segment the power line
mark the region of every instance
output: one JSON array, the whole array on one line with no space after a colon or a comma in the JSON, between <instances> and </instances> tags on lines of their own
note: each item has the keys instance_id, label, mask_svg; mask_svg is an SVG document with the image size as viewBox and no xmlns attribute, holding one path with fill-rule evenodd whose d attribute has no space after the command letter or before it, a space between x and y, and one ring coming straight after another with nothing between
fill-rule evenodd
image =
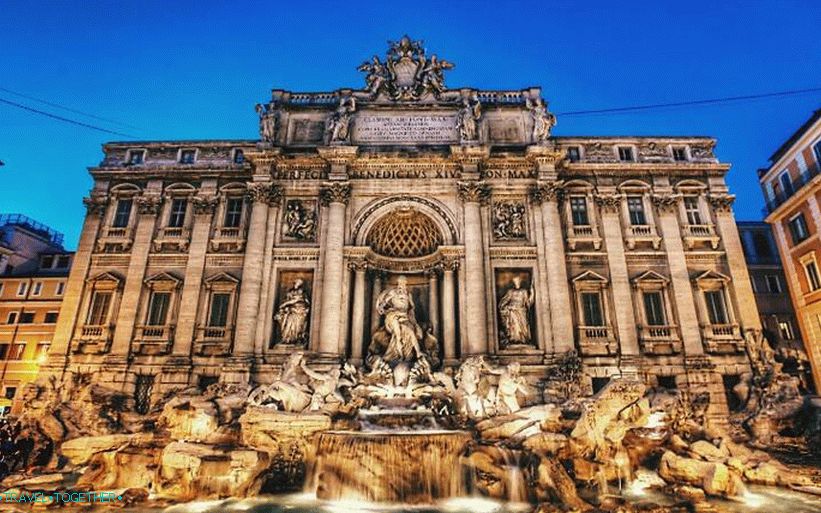
<instances>
[{"instance_id":1,"label":"power line","mask_svg":"<svg viewBox=\"0 0 821 513\"><path fill-rule=\"evenodd\" d=\"M106 133L136 139L138 137L125 133L111 130L94 125L70 119L37 109L20 104L6 99L0 98L0 103L4 103L27 111L42 115L68 123Z\"/></svg>"},{"instance_id":2,"label":"power line","mask_svg":"<svg viewBox=\"0 0 821 513\"><path fill-rule=\"evenodd\" d=\"M88 113L44 100L2 87L0 87L0 91L4 91L20 97L70 112L91 118L125 127L137 129L139 130L139 127L131 125L115 120Z\"/></svg>"},{"instance_id":3,"label":"power line","mask_svg":"<svg viewBox=\"0 0 821 513\"><path fill-rule=\"evenodd\" d=\"M582 115L637 111L671 107L698 105L703 105L766 98L789 96L821 91L821 87L814 88L792 90L769 93L707 99L646 105L590 110L563 112L557 112L556 115L570 116L575 115Z\"/></svg>"}]
</instances>

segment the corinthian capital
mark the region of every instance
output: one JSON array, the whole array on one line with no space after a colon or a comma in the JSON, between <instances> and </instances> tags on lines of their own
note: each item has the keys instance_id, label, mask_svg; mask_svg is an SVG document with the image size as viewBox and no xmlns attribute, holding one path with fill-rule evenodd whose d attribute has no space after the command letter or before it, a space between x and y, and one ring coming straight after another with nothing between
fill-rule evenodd
<instances>
[{"instance_id":1,"label":"corinthian capital","mask_svg":"<svg viewBox=\"0 0 821 513\"><path fill-rule=\"evenodd\" d=\"M652 201L658 210L664 212L673 212L677 206L680 196L673 194L656 194L652 196Z\"/></svg>"},{"instance_id":2,"label":"corinthian capital","mask_svg":"<svg viewBox=\"0 0 821 513\"><path fill-rule=\"evenodd\" d=\"M595 197L595 201L598 206L605 212L618 212L621 204L622 199L621 195L612 193L605 193L603 194L597 194Z\"/></svg>"},{"instance_id":3,"label":"corinthian capital","mask_svg":"<svg viewBox=\"0 0 821 513\"><path fill-rule=\"evenodd\" d=\"M539 204L546 201L556 201L561 198L563 191L563 182L556 180L554 181L546 181L540 182L530 190L530 194L531 202Z\"/></svg>"},{"instance_id":4,"label":"corinthian capital","mask_svg":"<svg viewBox=\"0 0 821 513\"><path fill-rule=\"evenodd\" d=\"M477 202L482 204L486 204L490 197L490 189L484 181L461 181L457 182L458 194L461 201L466 203L471 202Z\"/></svg>"},{"instance_id":5,"label":"corinthian capital","mask_svg":"<svg viewBox=\"0 0 821 513\"><path fill-rule=\"evenodd\" d=\"M708 196L708 200L715 211L720 212L730 212L732 208L732 205L735 199L735 196L730 194L711 194Z\"/></svg>"},{"instance_id":6,"label":"corinthian capital","mask_svg":"<svg viewBox=\"0 0 821 513\"><path fill-rule=\"evenodd\" d=\"M155 215L159 213L161 206L161 197L154 195L142 195L136 197L136 202L139 214L146 214Z\"/></svg>"},{"instance_id":7,"label":"corinthian capital","mask_svg":"<svg viewBox=\"0 0 821 513\"><path fill-rule=\"evenodd\" d=\"M320 192L320 199L323 205L327 206L333 203L338 203L347 204L349 200L351 187L349 182L327 182L322 188Z\"/></svg>"},{"instance_id":8,"label":"corinthian capital","mask_svg":"<svg viewBox=\"0 0 821 513\"><path fill-rule=\"evenodd\" d=\"M107 195L92 195L89 197L83 198L83 203L85 206L89 215L94 215L103 216L109 203L109 199Z\"/></svg>"},{"instance_id":9,"label":"corinthian capital","mask_svg":"<svg viewBox=\"0 0 821 513\"><path fill-rule=\"evenodd\" d=\"M195 216L196 215L202 215L213 214L219 202L218 196L211 194L213 195L195 195L191 199Z\"/></svg>"},{"instance_id":10,"label":"corinthian capital","mask_svg":"<svg viewBox=\"0 0 821 513\"><path fill-rule=\"evenodd\" d=\"M282 197L282 190L280 186L267 182L254 182L247 185L247 192L248 198L253 202L266 203L270 205L278 205Z\"/></svg>"}]
</instances>

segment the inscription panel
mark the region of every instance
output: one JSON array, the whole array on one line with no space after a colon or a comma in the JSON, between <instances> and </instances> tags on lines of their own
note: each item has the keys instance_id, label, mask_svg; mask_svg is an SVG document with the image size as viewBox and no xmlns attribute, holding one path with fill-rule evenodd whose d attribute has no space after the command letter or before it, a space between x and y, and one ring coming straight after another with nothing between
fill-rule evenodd
<instances>
[{"instance_id":1,"label":"inscription panel","mask_svg":"<svg viewBox=\"0 0 821 513\"><path fill-rule=\"evenodd\" d=\"M437 115L433 114L371 114L361 113L355 119L352 137L354 143L389 144L414 144L435 143L444 144L458 142L455 116L446 114Z\"/></svg>"}]
</instances>

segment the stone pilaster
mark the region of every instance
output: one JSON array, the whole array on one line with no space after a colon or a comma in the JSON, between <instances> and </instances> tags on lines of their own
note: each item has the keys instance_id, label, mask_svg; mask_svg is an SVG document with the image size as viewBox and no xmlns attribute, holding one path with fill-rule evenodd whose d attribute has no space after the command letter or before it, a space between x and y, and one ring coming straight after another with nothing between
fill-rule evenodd
<instances>
[{"instance_id":1,"label":"stone pilaster","mask_svg":"<svg viewBox=\"0 0 821 513\"><path fill-rule=\"evenodd\" d=\"M213 215L218 204L218 197L216 193L216 181L211 181L203 184L200 193L192 198L193 219L188 257L180 300L180 305L172 354L177 357L189 358L192 351L193 342L196 337L196 325L200 295Z\"/></svg>"},{"instance_id":2,"label":"stone pilaster","mask_svg":"<svg viewBox=\"0 0 821 513\"><path fill-rule=\"evenodd\" d=\"M138 308L143 288L148 257L150 250L156 222L161 205L161 199L159 193L161 183L151 183L143 195L136 197L137 216L135 232L130 259L114 333L110 361L114 364L123 364L129 353L135 325L138 321ZM118 374L122 379L125 374Z\"/></svg>"},{"instance_id":3,"label":"stone pilaster","mask_svg":"<svg viewBox=\"0 0 821 513\"><path fill-rule=\"evenodd\" d=\"M543 226L545 266L547 274L551 324L551 330L553 342L552 352L563 353L574 349L574 342L571 305L571 298L567 273L561 217L559 211L559 198L562 183L558 181L542 181L532 190L531 197L533 202L540 205Z\"/></svg>"},{"instance_id":4,"label":"stone pilaster","mask_svg":"<svg viewBox=\"0 0 821 513\"><path fill-rule=\"evenodd\" d=\"M439 304L438 269L432 269L426 272L429 282L428 290L429 296L429 310L428 315L432 333L438 340L439 318Z\"/></svg>"},{"instance_id":5,"label":"stone pilaster","mask_svg":"<svg viewBox=\"0 0 821 513\"><path fill-rule=\"evenodd\" d=\"M383 274L381 271L375 270L372 277L372 294L371 309L370 332L372 335L379 327L379 315L377 309L377 300L382 291L383 281Z\"/></svg>"},{"instance_id":6,"label":"stone pilaster","mask_svg":"<svg viewBox=\"0 0 821 513\"><path fill-rule=\"evenodd\" d=\"M737 318L740 322L743 332L750 330L761 330L761 325L743 250L732 208L735 196L728 194L718 194L712 193L708 198L716 217L716 226L722 240L735 294Z\"/></svg>"},{"instance_id":7,"label":"stone pilaster","mask_svg":"<svg viewBox=\"0 0 821 513\"><path fill-rule=\"evenodd\" d=\"M603 235L606 246L616 325L623 366L632 367L640 353L638 344L632 295L624 249L620 216L621 197L615 193L597 194L596 201L600 208L601 212ZM622 369L632 373L634 369Z\"/></svg>"},{"instance_id":8,"label":"stone pilaster","mask_svg":"<svg viewBox=\"0 0 821 513\"><path fill-rule=\"evenodd\" d=\"M364 345L365 315L365 295L367 264L362 261L353 261L348 264L349 268L354 274L353 305L351 319L351 358L354 363L358 364L362 363Z\"/></svg>"},{"instance_id":9,"label":"stone pilaster","mask_svg":"<svg viewBox=\"0 0 821 513\"><path fill-rule=\"evenodd\" d=\"M442 336L444 348L444 357L446 363L456 363L456 285L455 271L458 269L459 261L457 258L446 259L443 266L442 287Z\"/></svg>"},{"instance_id":10,"label":"stone pilaster","mask_svg":"<svg viewBox=\"0 0 821 513\"><path fill-rule=\"evenodd\" d=\"M672 298L678 314L678 323L685 354L690 355L700 355L704 353L695 300L686 261L678 217L678 197L670 194L653 196L653 202L659 211L658 223L664 243L671 277L671 286L674 298Z\"/></svg>"},{"instance_id":11,"label":"stone pilaster","mask_svg":"<svg viewBox=\"0 0 821 513\"><path fill-rule=\"evenodd\" d=\"M346 182L328 182L323 188L321 194L322 205L329 209L324 252L323 278L320 310L320 338L318 348L319 352L335 356L339 351L342 321L341 317L344 270L343 253L346 209L350 194L350 184Z\"/></svg>"},{"instance_id":12,"label":"stone pilaster","mask_svg":"<svg viewBox=\"0 0 821 513\"><path fill-rule=\"evenodd\" d=\"M489 200L490 190L484 182L476 181L464 181L458 183L458 192L464 206L464 220L465 272L467 276L465 305L467 333L465 338L467 342L465 354L474 355L488 353L487 320L486 304L489 299L487 294L484 259L484 250L481 214L481 205Z\"/></svg>"},{"instance_id":13,"label":"stone pilaster","mask_svg":"<svg viewBox=\"0 0 821 513\"><path fill-rule=\"evenodd\" d=\"M60 309L60 313L49 352L47 363L41 367L40 373L61 376L65 368L67 357L77 321L81 316L79 310L82 301L85 281L88 277L88 273L95 244L109 201L107 195L94 193L89 197L83 200L87 210L80 238L66 285Z\"/></svg>"},{"instance_id":14,"label":"stone pilaster","mask_svg":"<svg viewBox=\"0 0 821 513\"><path fill-rule=\"evenodd\" d=\"M267 180L262 179L248 184L248 193L251 204L251 209L243 267L243 272L238 303L237 318L233 352L234 356L245 357L253 354L257 322L259 313L263 268L262 264L264 253L268 220L269 206L278 204L281 198L281 189Z\"/></svg>"}]
</instances>

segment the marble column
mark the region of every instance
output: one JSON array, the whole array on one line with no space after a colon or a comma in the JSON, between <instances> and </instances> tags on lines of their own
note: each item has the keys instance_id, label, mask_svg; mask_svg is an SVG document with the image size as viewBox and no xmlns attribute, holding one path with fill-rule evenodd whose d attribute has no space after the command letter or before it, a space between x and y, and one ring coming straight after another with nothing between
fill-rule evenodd
<instances>
[{"instance_id":1,"label":"marble column","mask_svg":"<svg viewBox=\"0 0 821 513\"><path fill-rule=\"evenodd\" d=\"M429 309L428 316L432 334L438 339L439 337L439 302L438 279L438 269L431 269L426 273L429 281L428 291L429 293Z\"/></svg>"},{"instance_id":2,"label":"marble column","mask_svg":"<svg viewBox=\"0 0 821 513\"><path fill-rule=\"evenodd\" d=\"M376 270L373 273L372 297L371 306L370 334L373 334L379 327L380 317L377 310L377 300L382 291L383 281L383 272Z\"/></svg>"},{"instance_id":3,"label":"marble column","mask_svg":"<svg viewBox=\"0 0 821 513\"><path fill-rule=\"evenodd\" d=\"M658 223L664 243L670 271L673 295L672 299L678 313L678 322L684 350L687 355L700 355L704 352L702 343L698 316L689 273L686 262L685 254L678 217L678 198L669 194L663 195L659 194L653 197L653 201L659 212ZM673 320L668 320L668 324L673 324Z\"/></svg>"},{"instance_id":4,"label":"marble column","mask_svg":"<svg viewBox=\"0 0 821 513\"><path fill-rule=\"evenodd\" d=\"M558 200L561 188L561 183L557 181L541 181L531 194L534 201L540 204L544 234L544 242L545 266L547 275L553 349L557 353L562 353L575 349L571 306L571 300L564 247L564 238Z\"/></svg>"},{"instance_id":5,"label":"marble column","mask_svg":"<svg viewBox=\"0 0 821 513\"><path fill-rule=\"evenodd\" d=\"M129 352L134 333L135 324L142 321L138 318L138 307L142 294L146 268L157 217L161 207L160 188L162 183L150 183L146 191L140 196L136 196L137 219L128 269L116 320L115 329L111 351L111 355L121 363L120 358L125 358Z\"/></svg>"},{"instance_id":6,"label":"marble column","mask_svg":"<svg viewBox=\"0 0 821 513\"><path fill-rule=\"evenodd\" d=\"M622 197L613 193L604 193L596 196L596 201L601 210L603 236L605 240L615 314L615 318L621 356L624 362L631 366L636 363L640 354L637 337L636 320L633 304L632 290L630 285L622 233L620 214ZM628 372L638 371L634 368L627 368Z\"/></svg>"},{"instance_id":7,"label":"marble column","mask_svg":"<svg viewBox=\"0 0 821 513\"><path fill-rule=\"evenodd\" d=\"M365 324L365 296L367 263L360 261L353 261L349 263L349 268L354 274L354 279L353 302L351 320L351 357L354 363L358 364L362 362L364 344Z\"/></svg>"},{"instance_id":8,"label":"marble column","mask_svg":"<svg viewBox=\"0 0 821 513\"><path fill-rule=\"evenodd\" d=\"M484 182L478 181L464 181L458 183L458 190L460 198L464 205L464 221L465 225L464 236L466 284L466 292L465 305L467 333L463 340L467 342L465 354L470 355L486 354L488 350L487 323L487 303L490 299L486 290L486 286L481 215L481 205L489 200L490 190Z\"/></svg>"},{"instance_id":9,"label":"marble column","mask_svg":"<svg viewBox=\"0 0 821 513\"><path fill-rule=\"evenodd\" d=\"M196 324L200 295L213 215L219 201L216 192L216 180L209 183L204 183L200 193L191 198L193 215L190 246L181 295L179 311L172 354L179 357L189 357L192 352L193 343L196 337Z\"/></svg>"},{"instance_id":10,"label":"marble column","mask_svg":"<svg viewBox=\"0 0 821 513\"><path fill-rule=\"evenodd\" d=\"M331 355L338 355L341 332L341 323L342 295L344 271L343 253L346 207L350 194L350 184L346 182L329 182L323 188L321 194L322 204L329 209L324 252L323 278L321 298L319 337L319 352Z\"/></svg>"},{"instance_id":11,"label":"marble column","mask_svg":"<svg viewBox=\"0 0 821 513\"><path fill-rule=\"evenodd\" d=\"M442 336L444 348L444 354L445 362L456 362L456 294L456 286L455 273L458 268L459 262L458 258L451 258L446 260L443 267L442 288Z\"/></svg>"},{"instance_id":12,"label":"marble column","mask_svg":"<svg viewBox=\"0 0 821 513\"><path fill-rule=\"evenodd\" d=\"M257 321L259 313L263 269L262 265L268 219L269 205L279 203L281 196L281 189L267 181L259 181L248 184L248 194L252 205L246 241L241 284L238 305L233 356L245 357L253 355Z\"/></svg>"},{"instance_id":13,"label":"marble column","mask_svg":"<svg viewBox=\"0 0 821 513\"><path fill-rule=\"evenodd\" d=\"M84 286L87 278L96 239L104 216L109 203L108 196L97 192L92 192L91 196L83 200L87 211L77 248L66 284L57 324L50 348L47 363L41 367L41 374L46 373L54 375L62 375L77 321L81 316L78 311L82 302Z\"/></svg>"}]
</instances>

